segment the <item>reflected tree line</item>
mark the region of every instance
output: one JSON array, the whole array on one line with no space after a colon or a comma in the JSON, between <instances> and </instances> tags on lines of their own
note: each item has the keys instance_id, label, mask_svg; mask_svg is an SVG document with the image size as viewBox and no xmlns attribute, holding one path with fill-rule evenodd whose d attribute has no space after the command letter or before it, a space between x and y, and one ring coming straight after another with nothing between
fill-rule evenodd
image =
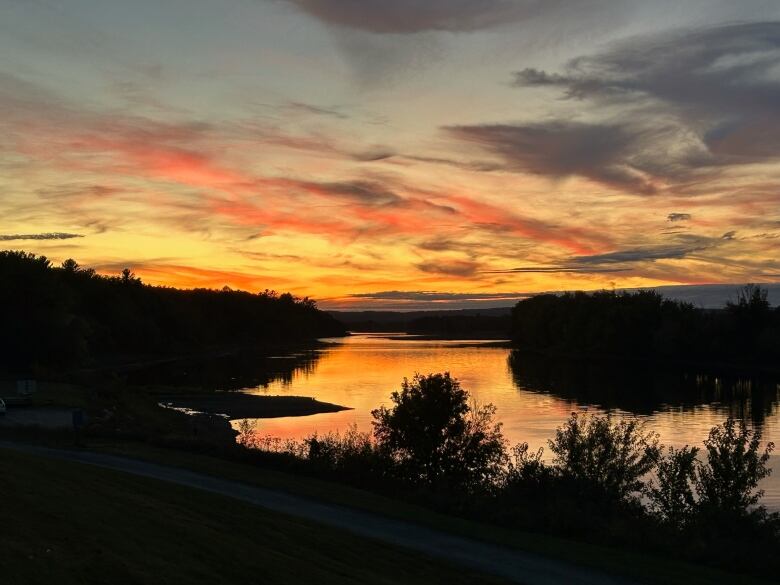
<instances>
[{"instance_id":1,"label":"reflected tree line","mask_svg":"<svg viewBox=\"0 0 780 585\"><path fill-rule=\"evenodd\" d=\"M321 350L313 346L307 349L296 347L295 351L284 353L284 348L274 348L273 356L266 350L247 349L227 352L221 354L173 360L169 362L147 366L130 371L125 376L127 382L132 385L138 385L193 388L202 390L235 391L251 388L263 388L277 381L290 385L297 376L313 374L321 355Z\"/></svg>"},{"instance_id":2,"label":"reflected tree line","mask_svg":"<svg viewBox=\"0 0 780 585\"><path fill-rule=\"evenodd\" d=\"M694 368L690 366L641 362L629 363L616 360L600 360L561 358L515 350L509 353L508 364L515 385L522 390L548 393L557 397L582 404L596 405L608 410L615 409L648 415L671 406L692 409L699 405L715 403L730 417L752 421L753 426L761 427L766 419L776 413L780 399L780 375L769 372L745 372L737 370L706 368Z\"/></svg>"}]
</instances>

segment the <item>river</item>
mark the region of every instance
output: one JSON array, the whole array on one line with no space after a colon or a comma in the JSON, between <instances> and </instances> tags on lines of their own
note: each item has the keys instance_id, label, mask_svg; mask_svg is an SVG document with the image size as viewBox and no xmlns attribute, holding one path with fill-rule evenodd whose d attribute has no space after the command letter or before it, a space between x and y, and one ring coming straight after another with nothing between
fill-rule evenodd
<instances>
[{"instance_id":1,"label":"river","mask_svg":"<svg viewBox=\"0 0 780 585\"><path fill-rule=\"evenodd\" d=\"M396 334L356 334L347 338L326 340L329 345L312 353L311 358L284 376L244 390L269 395L299 395L351 407L348 411L299 417L258 420L258 433L283 438L302 438L315 432L342 431L354 424L361 430L371 430L371 410L388 403L390 393L399 387L404 377L448 370L479 404L494 403L506 437L513 443L526 442L533 448L542 447L572 412L611 412L615 417L636 416L648 422L648 428L660 433L663 444L676 446L691 445L701 446L710 428L731 416L745 419L751 427L761 429L765 441L780 443L780 416L778 409L780 378L679 368L661 368L644 365L621 366L549 360L519 355L488 341L430 341ZM770 463L778 472L763 482L766 506L780 510L780 457L774 455Z\"/></svg>"}]
</instances>

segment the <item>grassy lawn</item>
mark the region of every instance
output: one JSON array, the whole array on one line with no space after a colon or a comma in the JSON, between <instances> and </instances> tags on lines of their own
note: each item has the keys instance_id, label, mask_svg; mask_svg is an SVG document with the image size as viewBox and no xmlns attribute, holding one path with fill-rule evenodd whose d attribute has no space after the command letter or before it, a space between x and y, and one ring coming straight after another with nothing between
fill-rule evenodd
<instances>
[{"instance_id":1,"label":"grassy lawn","mask_svg":"<svg viewBox=\"0 0 780 585\"><path fill-rule=\"evenodd\" d=\"M38 584L190 584L276 583L359 584L499 583L503 582L446 566L412 553L339 531L267 512L234 500L182 487L87 466L23 455L0 449L0 582L17 585Z\"/></svg>"},{"instance_id":2,"label":"grassy lawn","mask_svg":"<svg viewBox=\"0 0 780 585\"><path fill-rule=\"evenodd\" d=\"M456 534L537 553L629 577L641 583L657 585L705 585L738 583L747 585L765 583L764 581L687 563L540 534L529 533L481 523L442 514L417 506L340 484L191 453L131 443L100 443L92 442L90 449L181 467L220 477L377 513L388 517L412 522Z\"/></svg>"}]
</instances>

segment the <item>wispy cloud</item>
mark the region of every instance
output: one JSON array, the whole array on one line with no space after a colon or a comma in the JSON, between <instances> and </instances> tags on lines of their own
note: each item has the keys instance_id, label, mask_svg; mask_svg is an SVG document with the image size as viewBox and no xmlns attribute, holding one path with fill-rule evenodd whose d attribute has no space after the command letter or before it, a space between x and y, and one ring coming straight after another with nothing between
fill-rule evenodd
<instances>
[{"instance_id":1,"label":"wispy cloud","mask_svg":"<svg viewBox=\"0 0 780 585\"><path fill-rule=\"evenodd\" d=\"M475 275L478 271L479 263L465 260L442 260L438 261L429 261L420 263L416 265L419 270L428 273L460 277L470 277Z\"/></svg>"},{"instance_id":2,"label":"wispy cloud","mask_svg":"<svg viewBox=\"0 0 780 585\"><path fill-rule=\"evenodd\" d=\"M477 145L498 156L502 160L504 169L563 178L577 175L630 191L646 194L653 194L658 190L652 178L641 166L643 141L656 139L661 130L639 132L619 123L599 124L575 122L554 121L547 123L538 123L522 125L487 125L453 126L446 128L447 132L457 139ZM656 135L649 138L648 133Z\"/></svg>"},{"instance_id":3,"label":"wispy cloud","mask_svg":"<svg viewBox=\"0 0 780 585\"><path fill-rule=\"evenodd\" d=\"M539 125L457 127L450 130L462 139L476 141L504 158L508 167L552 176L579 175L619 187L628 192L654 194L661 185L672 187L696 177L700 182L722 169L746 164L780 160L780 79L775 72L780 53L780 22L723 25L629 39L600 54L580 57L570 61L562 74L529 68L516 73L514 82L517 87L560 88L566 98L584 101L583 109L610 121L584 124L561 119Z\"/></svg>"},{"instance_id":4,"label":"wispy cloud","mask_svg":"<svg viewBox=\"0 0 780 585\"><path fill-rule=\"evenodd\" d=\"M352 298L361 299L415 301L425 300L429 301L478 300L497 300L518 299L528 297L528 293L519 292L473 293L441 292L430 291L377 291L379 292L359 293L348 295Z\"/></svg>"},{"instance_id":5,"label":"wispy cloud","mask_svg":"<svg viewBox=\"0 0 780 585\"><path fill-rule=\"evenodd\" d=\"M83 235L63 232L48 232L46 233L24 234L0 234L0 241L29 240L64 240L84 237Z\"/></svg>"},{"instance_id":6,"label":"wispy cloud","mask_svg":"<svg viewBox=\"0 0 780 585\"><path fill-rule=\"evenodd\" d=\"M510 22L515 22L527 19L565 4L564 0L427 0L423 1L415 0L287 0L301 10L325 22L335 25L377 33L414 33L433 30L455 32L463 32L495 27ZM592 5L592 0L580 0Z\"/></svg>"}]
</instances>

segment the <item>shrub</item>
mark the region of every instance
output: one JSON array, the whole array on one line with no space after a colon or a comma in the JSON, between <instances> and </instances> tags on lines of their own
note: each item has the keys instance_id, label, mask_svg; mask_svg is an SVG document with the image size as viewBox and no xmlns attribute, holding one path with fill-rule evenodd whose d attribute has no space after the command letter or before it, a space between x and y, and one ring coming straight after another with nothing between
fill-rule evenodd
<instances>
[{"instance_id":1,"label":"shrub","mask_svg":"<svg viewBox=\"0 0 780 585\"><path fill-rule=\"evenodd\" d=\"M694 493L694 485L698 448L685 446L681 449L670 448L668 455L658 459L656 467L657 480L648 487L647 493L650 503L650 509L663 523L679 530L686 526L696 511L696 499Z\"/></svg>"},{"instance_id":2,"label":"shrub","mask_svg":"<svg viewBox=\"0 0 780 585\"><path fill-rule=\"evenodd\" d=\"M469 395L449 373L424 375L417 374L411 381L405 378L401 390L391 393L392 408L383 407L372 411L375 438L380 449L397 462L405 479L417 484L446 485L471 492L491 486L501 473L506 459L505 441L501 433L501 425L493 422L495 409L491 404L480 408L469 404Z\"/></svg>"},{"instance_id":3,"label":"shrub","mask_svg":"<svg viewBox=\"0 0 780 585\"><path fill-rule=\"evenodd\" d=\"M699 505L704 509L715 510L719 513L741 516L747 515L758 503L763 494L762 490L757 489L759 481L771 474L771 469L767 466L774 444L770 442L760 451L761 432L749 430L743 421L728 419L724 424L712 428L704 443L707 456L706 463L699 465L696 481L696 485L700 500Z\"/></svg>"},{"instance_id":4,"label":"shrub","mask_svg":"<svg viewBox=\"0 0 780 585\"><path fill-rule=\"evenodd\" d=\"M548 443L555 456L554 461L561 477L575 484L580 491L592 492L610 503L636 503L638 494L646 487L643 478L654 466L659 454L658 437L656 433L645 431L645 425L637 420L624 420L614 424L610 416L583 416L573 413L566 423L556 431L555 438Z\"/></svg>"},{"instance_id":5,"label":"shrub","mask_svg":"<svg viewBox=\"0 0 780 585\"><path fill-rule=\"evenodd\" d=\"M320 436L315 434L305 439L306 457L318 470L332 472L354 479L360 478L373 480L392 475L392 463L377 447L370 434L358 431L357 426L353 425L343 434L336 432Z\"/></svg>"}]
</instances>

